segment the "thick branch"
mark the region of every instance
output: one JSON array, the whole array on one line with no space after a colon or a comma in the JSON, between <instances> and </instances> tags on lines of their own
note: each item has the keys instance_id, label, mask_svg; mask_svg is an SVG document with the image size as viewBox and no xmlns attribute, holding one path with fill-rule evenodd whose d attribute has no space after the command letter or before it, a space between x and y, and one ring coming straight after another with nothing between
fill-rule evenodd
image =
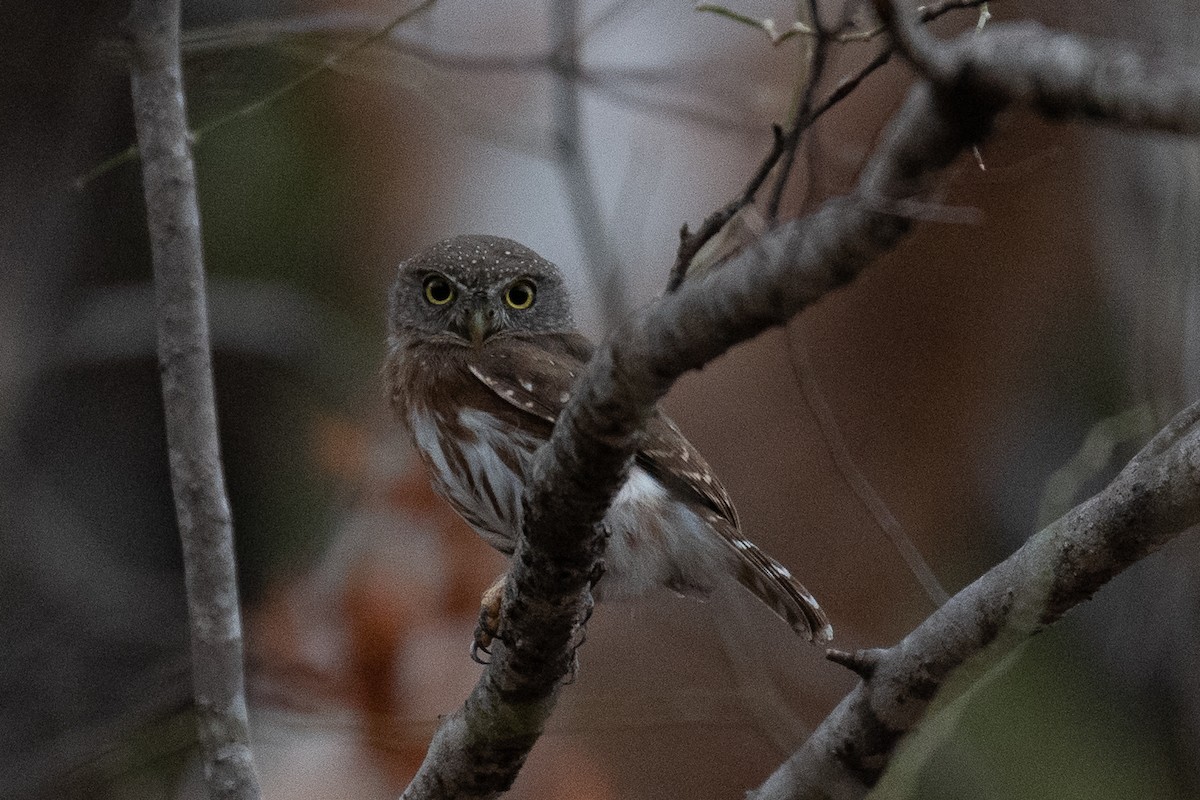
<instances>
[{"instance_id":1,"label":"thick branch","mask_svg":"<svg viewBox=\"0 0 1200 800\"><path fill-rule=\"evenodd\" d=\"M242 639L230 515L219 452L195 180L184 109L179 44L180 0L135 0L126 24L132 41L131 84L154 266L159 353L172 485L183 550L191 636L195 701L209 797L231 800L257 800L260 794L249 741L244 689Z\"/></svg>"},{"instance_id":2,"label":"thick branch","mask_svg":"<svg viewBox=\"0 0 1200 800\"><path fill-rule=\"evenodd\" d=\"M603 549L600 522L638 444L641 426L676 378L769 327L780 324L833 289L845 284L897 242L911 225L898 209L926 188L933 174L982 133L969 124L925 126L928 116L954 112L924 93L910 106L865 173L857 194L832 201L810 217L779 226L716 272L689 283L626 323L595 356L535 465L535 479L526 496L525 532L515 555L506 592L504 641L465 705L441 726L405 798L492 797L508 788L552 709L559 682L572 665L572 633L586 605L586 589Z\"/></svg>"},{"instance_id":3,"label":"thick branch","mask_svg":"<svg viewBox=\"0 0 1200 800\"><path fill-rule=\"evenodd\" d=\"M1083 118L1134 129L1193 134L1200 132L1200 68L1154 63L1125 43L1092 40L1051 31L1035 23L992 24L980 35L969 34L950 41L940 41L908 15L896 12L890 0L876 0L876 7L891 32L897 47L927 80L947 91L1026 105L1052 119Z\"/></svg>"},{"instance_id":4,"label":"thick branch","mask_svg":"<svg viewBox=\"0 0 1200 800\"><path fill-rule=\"evenodd\" d=\"M1156 452L1158 437L1104 490L1028 540L1018 551L960 592L894 647L873 652L871 670L786 763L752 796L758 800L863 797L879 779L901 737L919 722L932 700L953 671L970 659L991 663L1083 601L1116 574L1162 546L1174 536L1200 520L1200 431L1191 426L1170 448ZM1166 431L1184 420L1193 425L1200 403L1184 411Z\"/></svg>"}]
</instances>

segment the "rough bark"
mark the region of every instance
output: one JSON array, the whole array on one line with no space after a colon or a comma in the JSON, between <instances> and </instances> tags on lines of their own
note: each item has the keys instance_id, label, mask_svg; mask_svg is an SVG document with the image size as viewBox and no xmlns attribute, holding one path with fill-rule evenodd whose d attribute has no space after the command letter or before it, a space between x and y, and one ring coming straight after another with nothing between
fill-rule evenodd
<instances>
[{"instance_id":1,"label":"rough bark","mask_svg":"<svg viewBox=\"0 0 1200 800\"><path fill-rule=\"evenodd\" d=\"M1117 573L1156 550L1186 528L1200 521L1200 432L1194 427L1200 412L1200 403L1187 408L1102 491L1032 537L1016 553L967 586L894 647L834 657L864 678L802 745L752 796L756 800L798 800L802 798L859 798L865 796L880 778L901 738L918 723L949 676L970 659L977 668L990 664L1088 598Z\"/></svg>"},{"instance_id":2,"label":"rough bark","mask_svg":"<svg viewBox=\"0 0 1200 800\"><path fill-rule=\"evenodd\" d=\"M260 792L250 747L244 689L243 652L230 511L220 459L195 179L184 106L180 57L180 0L135 0L125 24L131 40L131 85L154 267L159 354L172 486L183 551L192 648L194 692L199 733L209 797L232 800L257 800Z\"/></svg>"}]
</instances>

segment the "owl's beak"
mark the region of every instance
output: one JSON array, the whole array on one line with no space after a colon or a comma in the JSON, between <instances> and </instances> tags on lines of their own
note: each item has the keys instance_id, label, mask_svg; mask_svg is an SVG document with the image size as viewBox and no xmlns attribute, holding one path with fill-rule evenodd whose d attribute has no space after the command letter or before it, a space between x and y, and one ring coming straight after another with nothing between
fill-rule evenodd
<instances>
[{"instance_id":1,"label":"owl's beak","mask_svg":"<svg viewBox=\"0 0 1200 800\"><path fill-rule=\"evenodd\" d=\"M478 308L470 313L467 322L467 328L468 336L473 346L478 347L495 331L494 316L490 310Z\"/></svg>"}]
</instances>

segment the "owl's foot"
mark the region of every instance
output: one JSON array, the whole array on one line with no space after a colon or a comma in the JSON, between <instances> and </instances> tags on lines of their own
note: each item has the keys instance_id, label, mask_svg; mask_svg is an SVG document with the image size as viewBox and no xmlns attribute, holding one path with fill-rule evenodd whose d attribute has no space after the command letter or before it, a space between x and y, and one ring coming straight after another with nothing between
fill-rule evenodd
<instances>
[{"instance_id":1,"label":"owl's foot","mask_svg":"<svg viewBox=\"0 0 1200 800\"><path fill-rule=\"evenodd\" d=\"M483 658L480 653L490 656L490 638L488 638L486 633L477 628L469 652L471 660L478 664L486 666L490 663L490 659ZM481 642L488 642L485 644Z\"/></svg>"},{"instance_id":2,"label":"owl's foot","mask_svg":"<svg viewBox=\"0 0 1200 800\"><path fill-rule=\"evenodd\" d=\"M483 665L490 663L479 654L491 656L490 647L499 635L504 586L507 578L507 574L503 574L482 594L478 621L470 651L471 660ZM566 682L572 684L576 675L578 664L576 652L586 641L586 626L592 615L594 608L594 600L590 591L586 598L586 603L572 645L572 664ZM590 584L593 588L604 573L603 562L597 562L590 578Z\"/></svg>"},{"instance_id":3,"label":"owl's foot","mask_svg":"<svg viewBox=\"0 0 1200 800\"><path fill-rule=\"evenodd\" d=\"M479 656L480 651L490 656L490 646L498 635L504 586L507 576L503 574L482 594L480 608L479 619L470 651L470 655L473 661L480 664L490 663Z\"/></svg>"}]
</instances>

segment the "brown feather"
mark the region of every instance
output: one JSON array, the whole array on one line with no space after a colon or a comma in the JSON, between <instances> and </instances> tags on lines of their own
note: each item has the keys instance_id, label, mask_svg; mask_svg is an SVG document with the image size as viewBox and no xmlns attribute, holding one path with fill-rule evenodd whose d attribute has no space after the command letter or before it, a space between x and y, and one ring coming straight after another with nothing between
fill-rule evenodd
<instances>
[{"instance_id":1,"label":"brown feather","mask_svg":"<svg viewBox=\"0 0 1200 800\"><path fill-rule=\"evenodd\" d=\"M741 585L750 591L788 624L796 633L817 644L831 640L833 632L829 619L813 595L782 565L722 519L710 515L708 519L711 526L737 554L740 564L735 577Z\"/></svg>"}]
</instances>

